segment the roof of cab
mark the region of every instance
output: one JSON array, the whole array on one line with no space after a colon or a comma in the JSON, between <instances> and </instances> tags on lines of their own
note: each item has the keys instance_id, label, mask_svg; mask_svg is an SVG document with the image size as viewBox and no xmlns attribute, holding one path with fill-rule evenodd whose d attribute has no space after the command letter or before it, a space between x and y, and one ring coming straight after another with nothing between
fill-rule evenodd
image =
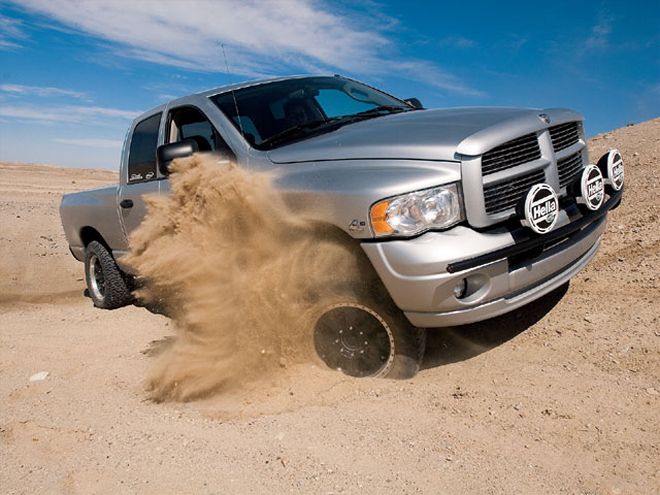
<instances>
[{"instance_id":1,"label":"roof of cab","mask_svg":"<svg viewBox=\"0 0 660 495\"><path fill-rule=\"evenodd\" d=\"M229 85L222 86L196 93L179 97L145 111L135 118L133 122L142 120L146 117L165 110L168 105L180 100L193 96L200 97L209 97L230 91L236 90L259 85L287 80L300 79L308 77L332 77L332 75L326 74L309 74L305 75L298 75L286 76L245 81Z\"/></svg>"}]
</instances>

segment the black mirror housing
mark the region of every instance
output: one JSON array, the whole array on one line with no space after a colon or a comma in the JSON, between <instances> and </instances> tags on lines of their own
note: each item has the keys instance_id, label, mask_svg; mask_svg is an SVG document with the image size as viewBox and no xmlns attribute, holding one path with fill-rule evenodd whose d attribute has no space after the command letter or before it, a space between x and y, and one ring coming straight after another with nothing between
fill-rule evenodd
<instances>
[{"instance_id":1,"label":"black mirror housing","mask_svg":"<svg viewBox=\"0 0 660 495\"><path fill-rule=\"evenodd\" d=\"M403 100L412 107L416 109L424 109L423 105L419 99L412 97L414 98L410 98Z\"/></svg>"},{"instance_id":2,"label":"black mirror housing","mask_svg":"<svg viewBox=\"0 0 660 495\"><path fill-rule=\"evenodd\" d=\"M162 145L157 148L157 160L159 171L165 176L170 174L169 168L173 160L179 158L183 158L191 156L199 150L197 142L191 139L187 139L178 142Z\"/></svg>"}]
</instances>

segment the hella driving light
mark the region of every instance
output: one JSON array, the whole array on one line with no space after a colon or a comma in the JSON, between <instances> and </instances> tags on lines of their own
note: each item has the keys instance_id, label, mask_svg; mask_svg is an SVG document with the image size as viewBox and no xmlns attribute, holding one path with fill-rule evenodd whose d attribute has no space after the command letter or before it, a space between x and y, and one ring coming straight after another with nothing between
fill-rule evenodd
<instances>
[{"instance_id":1,"label":"hella driving light","mask_svg":"<svg viewBox=\"0 0 660 495\"><path fill-rule=\"evenodd\" d=\"M595 211L603 204L605 195L605 182L602 174L599 168L593 164L589 164L583 171L579 180L580 188L580 192L576 199L577 203L585 205L588 210Z\"/></svg>"},{"instance_id":2,"label":"hella driving light","mask_svg":"<svg viewBox=\"0 0 660 495\"><path fill-rule=\"evenodd\" d=\"M374 205L371 210L371 223L376 236L394 235L411 236L430 229L438 229L450 227L463 219L462 205L456 184L449 185L411 193L384 200Z\"/></svg>"},{"instance_id":3,"label":"hella driving light","mask_svg":"<svg viewBox=\"0 0 660 495\"><path fill-rule=\"evenodd\" d=\"M622 155L617 149L612 149L600 158L597 164L604 176L606 185L615 192L621 190L624 184L624 167Z\"/></svg>"}]
</instances>

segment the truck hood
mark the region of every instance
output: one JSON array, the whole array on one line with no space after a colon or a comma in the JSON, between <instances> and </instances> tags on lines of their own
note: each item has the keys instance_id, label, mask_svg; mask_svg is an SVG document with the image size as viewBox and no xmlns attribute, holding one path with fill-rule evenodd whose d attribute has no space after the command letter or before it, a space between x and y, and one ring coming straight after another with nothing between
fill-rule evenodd
<instances>
[{"instance_id":1,"label":"truck hood","mask_svg":"<svg viewBox=\"0 0 660 495\"><path fill-rule=\"evenodd\" d=\"M558 124L583 119L577 112L566 109L536 109L473 107L414 111L384 116L347 125L336 130L270 151L266 154L272 162L277 164L333 160L370 159L397 159L458 161L461 155L476 156L508 140ZM546 123L538 114L546 114L550 119L550 124Z\"/></svg>"}]
</instances>

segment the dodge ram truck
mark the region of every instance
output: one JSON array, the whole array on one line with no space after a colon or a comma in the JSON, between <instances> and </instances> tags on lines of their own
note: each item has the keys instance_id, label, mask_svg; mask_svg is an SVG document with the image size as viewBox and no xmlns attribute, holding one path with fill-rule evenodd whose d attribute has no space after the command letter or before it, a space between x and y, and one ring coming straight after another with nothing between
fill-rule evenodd
<instances>
[{"instance_id":1,"label":"dodge ram truck","mask_svg":"<svg viewBox=\"0 0 660 495\"><path fill-rule=\"evenodd\" d=\"M144 194L168 194L170 162L197 152L214 153L250 170L274 172L279 190L315 220L341 230L349 242L360 244L388 294L389 308L364 301L333 305L319 318L313 331L317 352L328 365L355 376L411 377L418 369L424 346L426 328L460 325L483 320L520 308L566 283L596 255L606 224L607 211L621 203L624 181L623 158L617 150L611 150L593 164L589 160L581 115L569 109L470 108L424 109L418 99L403 100L355 80L335 75L290 77L236 84L176 99L142 114L132 123L123 146L119 185L64 196L59 210L72 255L84 264L89 295L97 307L110 309L131 303L130 268L122 260L129 250L129 236L145 216Z\"/></svg>"}]
</instances>

